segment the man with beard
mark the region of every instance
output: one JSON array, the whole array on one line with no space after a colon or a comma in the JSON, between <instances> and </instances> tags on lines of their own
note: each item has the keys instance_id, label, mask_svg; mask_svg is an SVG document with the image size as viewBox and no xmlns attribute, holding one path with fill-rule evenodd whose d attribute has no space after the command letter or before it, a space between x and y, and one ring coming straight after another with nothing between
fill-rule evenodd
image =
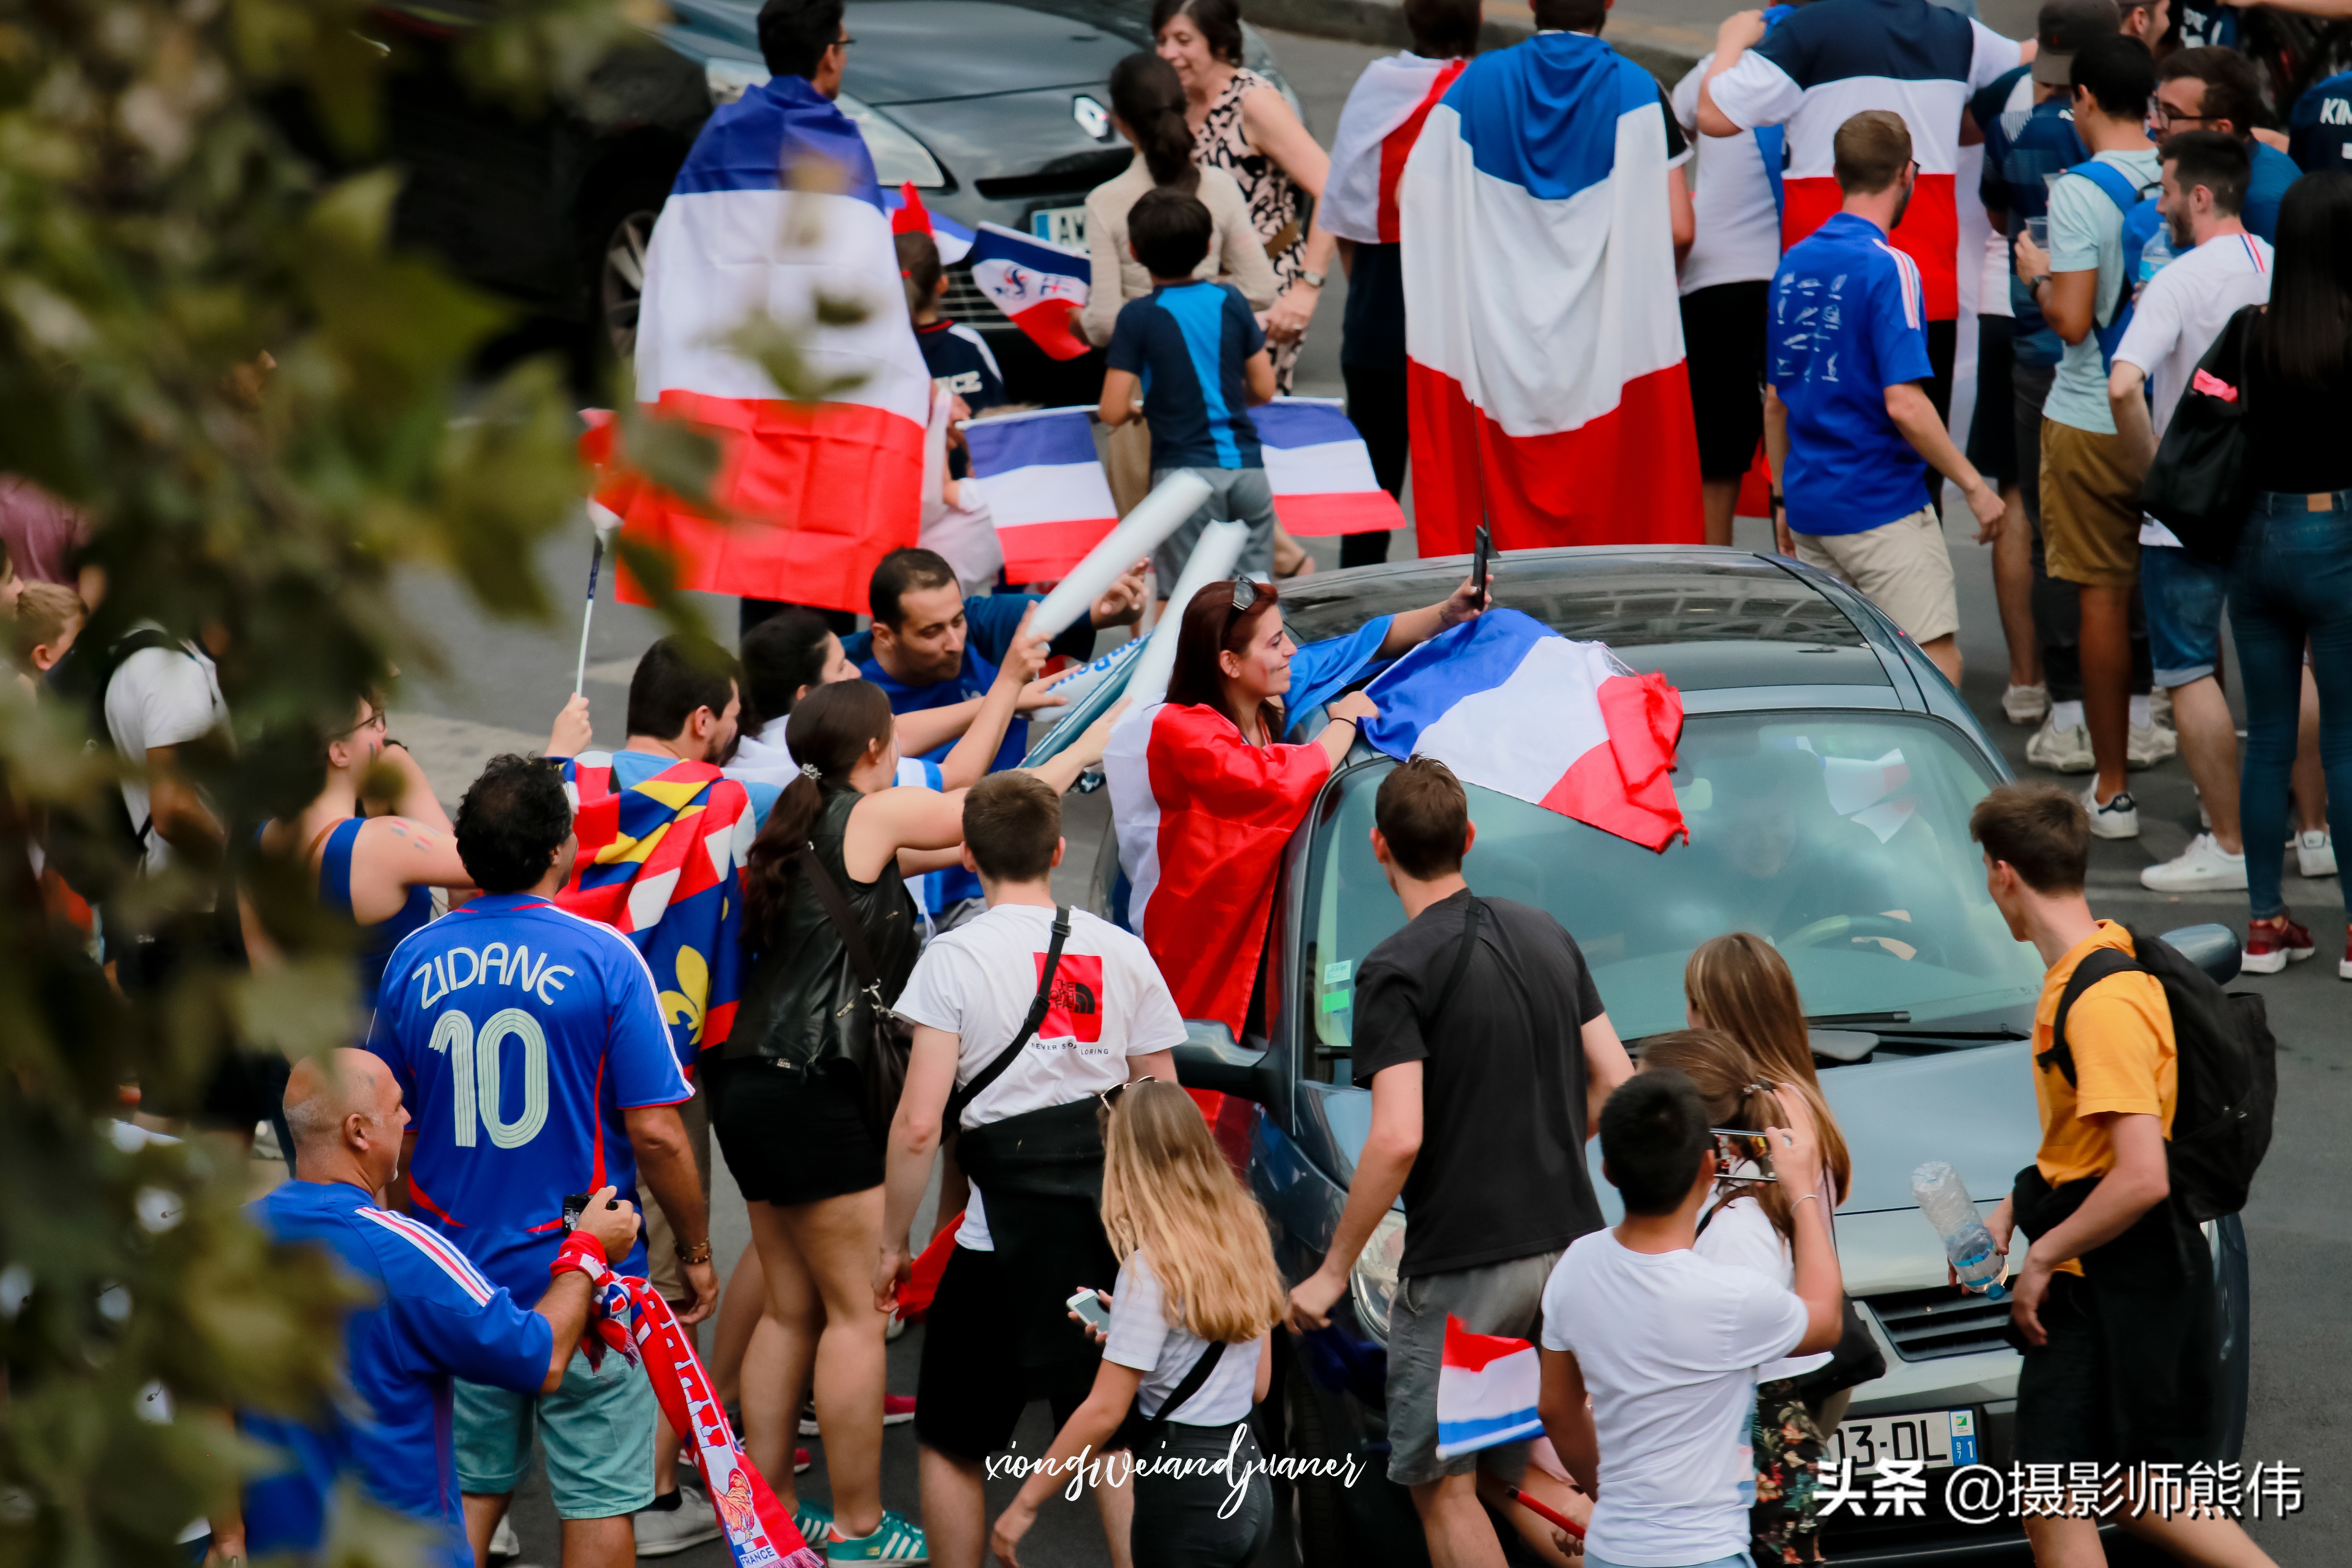
<instances>
[{"instance_id":1,"label":"man with beard","mask_svg":"<svg viewBox=\"0 0 2352 1568\"><path fill-rule=\"evenodd\" d=\"M1953 443L1923 384L1932 376L1920 268L1888 240L1910 200L1920 170L1903 119L1890 110L1871 109L1848 119L1834 135L1835 174L1843 195L1843 209L1785 255L1771 287L1766 418L1767 458L1780 484L1774 520L1780 551L1848 581L1902 626L1956 686L1961 675L1954 579L1940 521L1925 499L1927 466L1958 485L1979 522L1979 543L1997 538L2003 508L1999 495Z\"/></svg>"}]
</instances>

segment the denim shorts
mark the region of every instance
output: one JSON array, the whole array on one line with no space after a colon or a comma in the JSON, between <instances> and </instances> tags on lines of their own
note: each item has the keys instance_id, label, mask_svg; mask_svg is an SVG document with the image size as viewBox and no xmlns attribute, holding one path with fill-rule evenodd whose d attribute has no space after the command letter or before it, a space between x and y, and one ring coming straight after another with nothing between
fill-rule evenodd
<instances>
[{"instance_id":1,"label":"denim shorts","mask_svg":"<svg viewBox=\"0 0 2352 1568\"><path fill-rule=\"evenodd\" d=\"M2220 655L2220 626L2229 583L2229 567L2213 565L2182 547L2146 546L2140 552L2140 579L2156 685L2170 690L2217 672Z\"/></svg>"},{"instance_id":2,"label":"denim shorts","mask_svg":"<svg viewBox=\"0 0 2352 1568\"><path fill-rule=\"evenodd\" d=\"M548 1394L527 1394L459 1381L454 1384L453 1432L457 1471L463 1492L510 1494L529 1472L535 1436L544 1453L550 1486L558 1513L563 1519L598 1519L635 1512L654 1500L653 1452L657 1404L647 1374L615 1353L605 1354L601 1371L591 1372L584 1355L575 1352L556 1392Z\"/></svg>"}]
</instances>

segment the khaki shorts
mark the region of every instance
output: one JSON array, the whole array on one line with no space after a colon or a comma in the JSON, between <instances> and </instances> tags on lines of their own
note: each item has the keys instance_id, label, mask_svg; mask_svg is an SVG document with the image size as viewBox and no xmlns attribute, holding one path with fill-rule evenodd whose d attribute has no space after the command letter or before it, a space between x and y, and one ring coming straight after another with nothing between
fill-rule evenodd
<instances>
[{"instance_id":1,"label":"khaki shorts","mask_svg":"<svg viewBox=\"0 0 2352 1568\"><path fill-rule=\"evenodd\" d=\"M1940 521L1932 509L1924 507L1917 511L1874 528L1841 535L1793 534L1799 561L1838 576L1869 599L1917 643L1924 645L1958 630L1954 575Z\"/></svg>"},{"instance_id":2,"label":"khaki shorts","mask_svg":"<svg viewBox=\"0 0 2352 1568\"><path fill-rule=\"evenodd\" d=\"M2139 478L2124 466L2121 437L2082 430L2044 417L2042 422L2040 479L2040 503L2048 574L2054 579L2095 585L2128 585L2137 575L2140 521Z\"/></svg>"}]
</instances>

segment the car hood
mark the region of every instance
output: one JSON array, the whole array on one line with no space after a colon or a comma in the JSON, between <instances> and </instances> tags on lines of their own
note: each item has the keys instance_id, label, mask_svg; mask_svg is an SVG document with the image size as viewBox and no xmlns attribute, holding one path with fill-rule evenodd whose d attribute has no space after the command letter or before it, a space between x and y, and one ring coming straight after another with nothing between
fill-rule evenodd
<instances>
[{"instance_id":1,"label":"car hood","mask_svg":"<svg viewBox=\"0 0 2352 1568\"><path fill-rule=\"evenodd\" d=\"M856 0L846 7L845 26L853 39L843 90L869 104L878 106L1013 93L1055 87L1090 87L1102 93L1113 63L1148 43L1147 17L1134 8L1064 0L1048 9L977 0ZM757 0L671 0L678 33L712 51L758 59Z\"/></svg>"}]
</instances>

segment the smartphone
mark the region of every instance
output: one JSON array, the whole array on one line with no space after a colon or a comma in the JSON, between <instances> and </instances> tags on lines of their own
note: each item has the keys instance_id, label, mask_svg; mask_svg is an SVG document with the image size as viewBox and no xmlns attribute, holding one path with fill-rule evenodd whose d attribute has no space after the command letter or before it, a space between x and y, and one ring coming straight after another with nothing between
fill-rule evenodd
<instances>
[{"instance_id":1,"label":"smartphone","mask_svg":"<svg viewBox=\"0 0 2352 1568\"><path fill-rule=\"evenodd\" d=\"M568 1233L573 1229L594 1194L585 1193L566 1195L563 1200L562 1224L562 1232ZM617 1208L619 1201L615 1198L608 1201L607 1208Z\"/></svg>"},{"instance_id":2,"label":"smartphone","mask_svg":"<svg viewBox=\"0 0 2352 1568\"><path fill-rule=\"evenodd\" d=\"M1488 591L1492 549L1490 531L1486 524L1481 523L1475 531L1473 566L1471 579L1477 604L1484 607Z\"/></svg>"},{"instance_id":3,"label":"smartphone","mask_svg":"<svg viewBox=\"0 0 2352 1568\"><path fill-rule=\"evenodd\" d=\"M1718 1157L1727 1168L1745 1163L1761 1167L1757 1172L1738 1175L1721 1174L1717 1180L1745 1182L1777 1182L1777 1176L1769 1173L1771 1168L1763 1132L1757 1131L1710 1127L1709 1131L1717 1140Z\"/></svg>"},{"instance_id":4,"label":"smartphone","mask_svg":"<svg viewBox=\"0 0 2352 1568\"><path fill-rule=\"evenodd\" d=\"M1071 1296L1066 1304L1071 1311L1075 1312L1088 1327L1107 1332L1110 1322L1108 1310L1100 1300L1095 1289L1081 1289Z\"/></svg>"}]
</instances>

